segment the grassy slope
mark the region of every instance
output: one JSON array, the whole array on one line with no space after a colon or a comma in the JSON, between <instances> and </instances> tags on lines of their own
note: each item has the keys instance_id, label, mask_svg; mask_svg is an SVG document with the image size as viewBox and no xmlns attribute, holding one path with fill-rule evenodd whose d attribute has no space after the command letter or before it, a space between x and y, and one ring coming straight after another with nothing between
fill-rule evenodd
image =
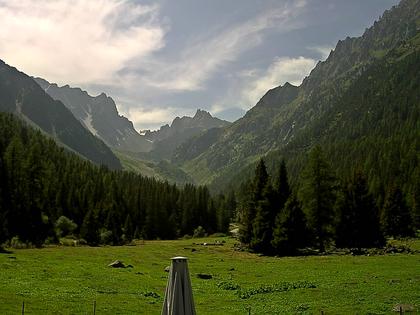
<instances>
[{"instance_id":1,"label":"grassy slope","mask_svg":"<svg viewBox=\"0 0 420 315\"><path fill-rule=\"evenodd\" d=\"M0 314L19 314L23 299L28 314L92 314L92 302L97 300L97 314L159 314L161 307L168 274L162 270L170 263L169 258L176 255L188 255L194 296L198 314L247 314L246 307L251 306L252 314L257 314L318 313L322 310L327 314L379 314L390 313L393 306L398 303L409 303L420 306L420 254L413 255L363 256L342 256L283 258L269 258L232 250L233 240L228 238L226 246L192 246L194 242L215 241L210 240L152 241L137 246L88 248L54 247L41 249L17 250L10 254L0 254ZM232 291L225 291L217 287L217 282L230 279L244 288L256 288L260 285L278 283L284 281L309 281L315 283L317 287L313 289L299 289L278 293L258 294L246 299L241 299ZM118 258L135 268L111 269L106 266ZM196 278L196 273L209 273L214 276L210 281ZM157 293L159 297L147 296L151 292ZM192 247L198 250L191 252Z\"/></svg>"}]
</instances>

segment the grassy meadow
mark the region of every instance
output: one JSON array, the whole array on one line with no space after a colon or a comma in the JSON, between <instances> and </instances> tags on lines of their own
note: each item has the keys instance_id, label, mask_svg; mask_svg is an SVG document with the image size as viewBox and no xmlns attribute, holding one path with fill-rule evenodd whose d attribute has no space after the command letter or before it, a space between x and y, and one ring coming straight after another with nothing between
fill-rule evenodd
<instances>
[{"instance_id":1,"label":"grassy meadow","mask_svg":"<svg viewBox=\"0 0 420 315\"><path fill-rule=\"evenodd\" d=\"M395 254L372 256L343 256L339 255L283 258L263 257L245 252L235 251L233 247L235 240L230 238L199 239L170 241L148 241L132 246L110 247L48 247L40 249L22 249L0 254L0 314L20 314L23 300L25 304L25 314L93 314L93 302L96 301L96 314L160 314L168 274L164 270L170 263L171 256L189 256L189 266L197 314L248 314L249 308L252 314L320 314L322 310L326 314L392 314L392 309L397 303L411 304L420 309L420 254ZM107 265L117 259L134 267L117 270ZM217 240L227 242L222 246L193 245L193 243L213 243ZM211 274L214 278L206 280L196 277L200 273ZM420 241L412 241L411 248L420 249Z\"/></svg>"}]
</instances>

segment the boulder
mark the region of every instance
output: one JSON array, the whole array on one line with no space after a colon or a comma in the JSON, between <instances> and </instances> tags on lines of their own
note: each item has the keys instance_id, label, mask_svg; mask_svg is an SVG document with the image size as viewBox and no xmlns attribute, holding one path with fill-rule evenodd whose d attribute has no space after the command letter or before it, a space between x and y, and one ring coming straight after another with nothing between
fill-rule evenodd
<instances>
[{"instance_id":1,"label":"boulder","mask_svg":"<svg viewBox=\"0 0 420 315\"><path fill-rule=\"evenodd\" d=\"M126 267L122 261L117 260L113 262L108 265L108 267L117 268L124 268Z\"/></svg>"}]
</instances>

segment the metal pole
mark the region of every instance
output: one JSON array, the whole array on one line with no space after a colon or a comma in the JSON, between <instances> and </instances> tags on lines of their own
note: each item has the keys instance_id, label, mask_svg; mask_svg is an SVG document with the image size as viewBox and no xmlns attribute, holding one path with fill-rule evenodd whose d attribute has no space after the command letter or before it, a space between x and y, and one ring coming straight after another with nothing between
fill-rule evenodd
<instances>
[{"instance_id":1,"label":"metal pole","mask_svg":"<svg viewBox=\"0 0 420 315\"><path fill-rule=\"evenodd\" d=\"M94 300L93 310L93 314L95 315L96 313L96 300Z\"/></svg>"},{"instance_id":2,"label":"metal pole","mask_svg":"<svg viewBox=\"0 0 420 315\"><path fill-rule=\"evenodd\" d=\"M25 303L23 300L22 305L22 315L24 315Z\"/></svg>"}]
</instances>

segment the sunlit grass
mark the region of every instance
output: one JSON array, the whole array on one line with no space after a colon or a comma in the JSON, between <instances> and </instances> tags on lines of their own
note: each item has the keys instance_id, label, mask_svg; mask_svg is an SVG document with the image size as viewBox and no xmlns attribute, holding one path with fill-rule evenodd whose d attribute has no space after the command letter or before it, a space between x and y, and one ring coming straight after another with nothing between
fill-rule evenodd
<instances>
[{"instance_id":1,"label":"sunlit grass","mask_svg":"<svg viewBox=\"0 0 420 315\"><path fill-rule=\"evenodd\" d=\"M215 242L215 238L172 241L147 241L136 246L108 247L51 247L40 249L15 250L9 254L0 254L0 314L20 314L23 300L27 314L93 314L93 301L97 303L96 314L160 314L168 274L164 270L173 256L188 256L195 302L198 314L246 314L250 306L252 314L271 314L320 313L322 309L327 314L379 314L390 313L394 305L400 303L420 305L420 254L398 254L383 256L326 256L271 258L233 250L234 239L218 238L227 242L224 246L213 246L193 245L193 243ZM263 293L258 292L258 288L268 286L277 288L283 283L307 282L314 284L315 288L308 287ZM114 269L106 266L117 258L127 264L131 264L134 268ZM209 280L196 278L198 273L212 274L213 278ZM239 290L256 293L246 298L241 298ZM228 291L221 281L235 284L235 288ZM414 247L418 247L419 241L409 242Z\"/></svg>"}]
</instances>

